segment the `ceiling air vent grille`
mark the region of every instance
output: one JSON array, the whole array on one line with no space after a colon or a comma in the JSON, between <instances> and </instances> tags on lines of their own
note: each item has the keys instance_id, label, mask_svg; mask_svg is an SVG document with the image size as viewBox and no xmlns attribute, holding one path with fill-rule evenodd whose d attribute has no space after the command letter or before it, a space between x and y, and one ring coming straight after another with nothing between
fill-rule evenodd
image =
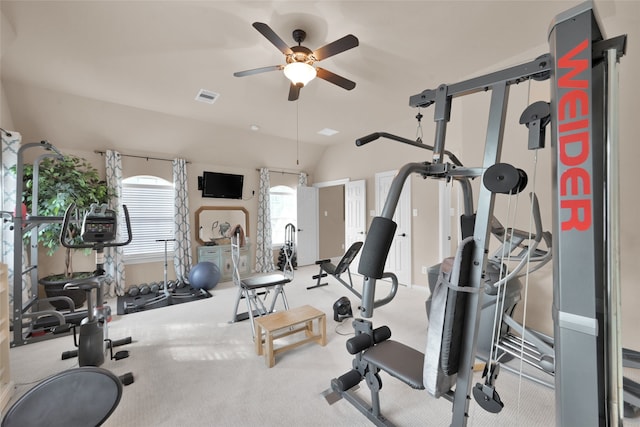
<instances>
[{"instance_id":1,"label":"ceiling air vent grille","mask_svg":"<svg viewBox=\"0 0 640 427\"><path fill-rule=\"evenodd\" d=\"M212 91L207 90L203 89L200 89L195 99L195 100L206 103L211 104L212 104L218 99L220 95L219 94Z\"/></svg>"}]
</instances>

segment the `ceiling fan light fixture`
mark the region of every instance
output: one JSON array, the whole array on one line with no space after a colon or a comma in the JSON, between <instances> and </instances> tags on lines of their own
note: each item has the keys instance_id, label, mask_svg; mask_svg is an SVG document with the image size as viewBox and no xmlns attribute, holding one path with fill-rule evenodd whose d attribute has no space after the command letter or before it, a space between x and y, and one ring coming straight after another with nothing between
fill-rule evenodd
<instances>
[{"instance_id":1,"label":"ceiling fan light fixture","mask_svg":"<svg viewBox=\"0 0 640 427\"><path fill-rule=\"evenodd\" d=\"M307 86L305 85L316 77L317 73L316 69L312 66L306 63L302 62L293 62L286 65L284 69L284 73L287 78L295 85L301 84L303 86Z\"/></svg>"}]
</instances>

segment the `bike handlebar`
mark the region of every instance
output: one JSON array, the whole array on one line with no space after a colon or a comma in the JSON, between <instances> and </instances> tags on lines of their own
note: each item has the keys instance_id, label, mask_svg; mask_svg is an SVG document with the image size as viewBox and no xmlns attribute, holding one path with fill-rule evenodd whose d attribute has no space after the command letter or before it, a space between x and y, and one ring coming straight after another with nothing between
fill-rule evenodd
<instances>
[{"instance_id":1,"label":"bike handlebar","mask_svg":"<svg viewBox=\"0 0 640 427\"><path fill-rule=\"evenodd\" d=\"M76 204L72 203L68 207L65 212L62 225L62 230L60 236L60 242L65 248L74 249L87 249L111 247L118 247L128 245L132 240L132 236L130 218L127 207L126 205L122 205L127 229L127 240L123 242L106 242L92 243L74 244L67 241L65 237L66 233L65 232L68 228L72 211L76 208Z\"/></svg>"}]
</instances>

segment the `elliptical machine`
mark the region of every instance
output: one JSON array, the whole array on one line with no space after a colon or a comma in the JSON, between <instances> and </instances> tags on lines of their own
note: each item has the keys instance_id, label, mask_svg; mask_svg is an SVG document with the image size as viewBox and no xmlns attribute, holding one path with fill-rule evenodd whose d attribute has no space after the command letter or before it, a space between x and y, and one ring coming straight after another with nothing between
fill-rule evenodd
<instances>
[{"instance_id":1,"label":"elliptical machine","mask_svg":"<svg viewBox=\"0 0 640 427\"><path fill-rule=\"evenodd\" d=\"M127 207L123 204L123 210L127 231L127 239L123 242L115 242L117 229L117 213L104 205L92 204L90 210L84 216L82 223L81 236L83 243L77 244L67 240L72 215L75 210L75 204L71 204L66 210L63 221L60 241L63 246L70 249L93 249L96 253L96 269L92 277L77 280L66 284L64 289L80 289L85 291L87 295L87 317L82 320L78 334L75 325L69 325L73 330L75 350L65 352L61 355L63 360L78 356L79 366L99 366L103 364L105 359L105 353L109 350L111 359L119 360L128 357L128 351L120 351L113 355L113 347L124 345L132 342L131 336L115 341L108 338L108 326L109 308L104 305L102 285L105 274L104 266L104 247L112 247L125 246L132 241L131 225ZM130 372L119 377L125 386L133 382L133 376ZM94 289L96 296L94 305L92 296Z\"/></svg>"}]
</instances>

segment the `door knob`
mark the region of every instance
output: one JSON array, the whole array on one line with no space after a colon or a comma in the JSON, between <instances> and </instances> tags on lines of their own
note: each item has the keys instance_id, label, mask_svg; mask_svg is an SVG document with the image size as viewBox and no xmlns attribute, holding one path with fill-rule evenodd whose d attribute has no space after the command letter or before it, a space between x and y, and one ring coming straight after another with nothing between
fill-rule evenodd
<instances>
[{"instance_id":1,"label":"door knob","mask_svg":"<svg viewBox=\"0 0 640 427\"><path fill-rule=\"evenodd\" d=\"M406 233L402 233L402 234L397 235L401 237L406 237Z\"/></svg>"}]
</instances>

